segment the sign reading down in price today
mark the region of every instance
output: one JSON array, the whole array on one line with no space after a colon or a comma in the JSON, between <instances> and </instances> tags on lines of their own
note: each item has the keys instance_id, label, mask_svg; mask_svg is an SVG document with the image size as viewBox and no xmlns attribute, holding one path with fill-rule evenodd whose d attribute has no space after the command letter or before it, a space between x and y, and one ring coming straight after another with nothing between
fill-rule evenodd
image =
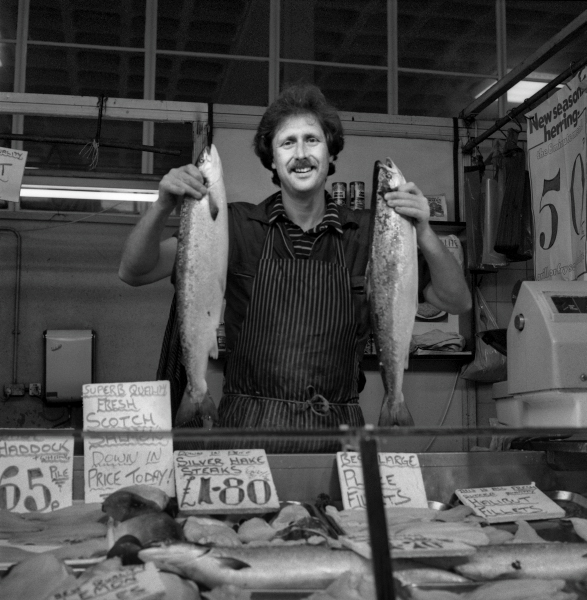
<instances>
[{"instance_id":1,"label":"sign reading down in price today","mask_svg":"<svg viewBox=\"0 0 587 600\"><path fill-rule=\"evenodd\" d=\"M49 512L72 505L73 455L74 440L71 436L46 437L40 436L8 437L0 438L0 509L21 513L32 512Z\"/></svg>"},{"instance_id":2,"label":"sign reading down in price today","mask_svg":"<svg viewBox=\"0 0 587 600\"><path fill-rule=\"evenodd\" d=\"M265 513L279 508L279 502L265 452L261 449L244 449L240 450L174 451L176 488L179 508L181 512L196 514L200 513L215 514L234 512L241 513Z\"/></svg>"}]
</instances>

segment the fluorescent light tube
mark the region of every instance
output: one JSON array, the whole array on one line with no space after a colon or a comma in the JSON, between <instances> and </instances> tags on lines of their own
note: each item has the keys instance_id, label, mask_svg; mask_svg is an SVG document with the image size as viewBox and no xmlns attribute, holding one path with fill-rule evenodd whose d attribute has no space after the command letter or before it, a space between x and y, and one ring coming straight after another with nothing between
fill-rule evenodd
<instances>
[{"instance_id":1,"label":"fluorescent light tube","mask_svg":"<svg viewBox=\"0 0 587 600\"><path fill-rule=\"evenodd\" d=\"M20 196L30 198L54 198L84 200L118 201L151 202L156 202L158 195L158 190L111 188L96 188L68 186L66 187L23 184L20 191Z\"/></svg>"}]
</instances>

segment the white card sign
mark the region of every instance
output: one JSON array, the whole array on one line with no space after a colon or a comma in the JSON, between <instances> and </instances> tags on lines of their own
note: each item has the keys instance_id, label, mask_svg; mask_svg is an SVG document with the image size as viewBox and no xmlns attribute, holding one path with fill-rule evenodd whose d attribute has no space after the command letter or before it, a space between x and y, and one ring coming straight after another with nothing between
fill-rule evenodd
<instances>
[{"instance_id":1,"label":"white card sign","mask_svg":"<svg viewBox=\"0 0 587 600\"><path fill-rule=\"evenodd\" d=\"M173 443L171 433L171 416L169 382L165 381L95 384L83 384L83 404L84 432L95 432L84 436L84 462L85 502L101 502L108 495L125 486L143 484L157 487L171 496L175 496L173 461ZM99 431L120 432L114 435L101 435Z\"/></svg>"},{"instance_id":2,"label":"white card sign","mask_svg":"<svg viewBox=\"0 0 587 600\"><path fill-rule=\"evenodd\" d=\"M1 147L0 150L0 200L5 201L18 202L20 199L20 189L22 181L28 153L24 151Z\"/></svg>"},{"instance_id":3,"label":"white card sign","mask_svg":"<svg viewBox=\"0 0 587 600\"><path fill-rule=\"evenodd\" d=\"M157 568L153 562L148 562L143 565L129 565L113 571L100 573L83 582L79 587L63 592L59 592L51 596L48 600L162 600L166 595L166 588Z\"/></svg>"},{"instance_id":4,"label":"white card sign","mask_svg":"<svg viewBox=\"0 0 587 600\"><path fill-rule=\"evenodd\" d=\"M456 490L456 494L463 504L472 508L478 516L485 518L489 523L510 522L521 520L528 520L560 518L565 516L565 511L541 491L533 483L524 485L499 487L463 489Z\"/></svg>"},{"instance_id":5,"label":"white card sign","mask_svg":"<svg viewBox=\"0 0 587 600\"><path fill-rule=\"evenodd\" d=\"M21 513L49 512L72 505L73 458L74 452L74 441L72 436L40 436L0 437L0 509Z\"/></svg>"},{"instance_id":6,"label":"white card sign","mask_svg":"<svg viewBox=\"0 0 587 600\"><path fill-rule=\"evenodd\" d=\"M448 556L464 556L473 554L477 551L475 547L458 540L439 537L428 536L421 534L400 534L389 538L389 548L393 558L416 558ZM369 533L365 532L360 534L340 536L341 543L345 546L370 560L372 555Z\"/></svg>"},{"instance_id":7,"label":"white card sign","mask_svg":"<svg viewBox=\"0 0 587 600\"><path fill-rule=\"evenodd\" d=\"M261 449L237 449L233 450L179 451L174 452L177 497L179 510L187 514L223 514L232 512L243 513L265 513L279 508L279 501L265 451Z\"/></svg>"},{"instance_id":8,"label":"white card sign","mask_svg":"<svg viewBox=\"0 0 587 600\"><path fill-rule=\"evenodd\" d=\"M421 508L428 508L425 489L417 454L384 452L378 455L380 477L384 506L401 506ZM365 508L366 504L361 458L358 452L337 452L337 465L344 509Z\"/></svg>"}]
</instances>

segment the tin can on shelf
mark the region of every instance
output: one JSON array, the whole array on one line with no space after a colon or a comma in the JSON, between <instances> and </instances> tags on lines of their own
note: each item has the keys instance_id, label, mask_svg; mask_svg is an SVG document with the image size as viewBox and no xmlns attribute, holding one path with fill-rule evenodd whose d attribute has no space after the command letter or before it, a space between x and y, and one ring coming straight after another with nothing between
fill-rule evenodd
<instances>
[{"instance_id":1,"label":"tin can on shelf","mask_svg":"<svg viewBox=\"0 0 587 600\"><path fill-rule=\"evenodd\" d=\"M361 181L355 181L350 183L350 208L353 210L359 210L365 208L365 183Z\"/></svg>"},{"instance_id":2,"label":"tin can on shelf","mask_svg":"<svg viewBox=\"0 0 587 600\"><path fill-rule=\"evenodd\" d=\"M344 182L334 182L332 185L332 195L333 199L337 205L342 206L346 206L347 202L347 184Z\"/></svg>"}]
</instances>

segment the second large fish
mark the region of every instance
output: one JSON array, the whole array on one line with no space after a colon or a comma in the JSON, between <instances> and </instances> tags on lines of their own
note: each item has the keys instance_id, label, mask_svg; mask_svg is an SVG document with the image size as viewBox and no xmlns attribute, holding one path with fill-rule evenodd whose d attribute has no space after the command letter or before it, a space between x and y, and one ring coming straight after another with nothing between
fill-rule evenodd
<instances>
[{"instance_id":1,"label":"second large fish","mask_svg":"<svg viewBox=\"0 0 587 600\"><path fill-rule=\"evenodd\" d=\"M175 419L175 427L180 426L192 420L196 415L200 415L206 424L216 420L216 408L207 388L206 377L208 358L218 358L217 331L220 320L225 289L228 257L228 227L227 202L221 162L215 146L211 145L204 149L199 158L197 164L208 190L206 195L200 200L184 200L181 211L176 270L176 283L177 303L183 361L187 375L187 386Z\"/></svg>"},{"instance_id":2,"label":"second large fish","mask_svg":"<svg viewBox=\"0 0 587 600\"><path fill-rule=\"evenodd\" d=\"M388 206L384 196L406 182L401 172L388 157L385 164L377 160L374 167L372 209L372 227L369 264L369 282L371 317L380 368L385 390L385 394L379 420L379 426L405 426L414 425L413 419L405 403L402 390L404 369L407 364L410 344L417 308L418 294L417 245L415 228L411 220L400 215L392 208Z\"/></svg>"}]
</instances>

